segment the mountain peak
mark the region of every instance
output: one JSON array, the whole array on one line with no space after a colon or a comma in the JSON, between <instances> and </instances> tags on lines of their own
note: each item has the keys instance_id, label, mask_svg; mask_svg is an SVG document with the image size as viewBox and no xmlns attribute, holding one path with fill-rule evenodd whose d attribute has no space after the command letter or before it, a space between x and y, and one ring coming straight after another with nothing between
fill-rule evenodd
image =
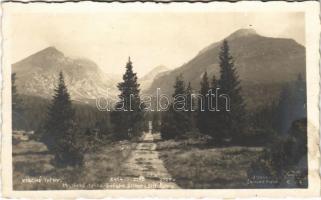
<instances>
[{"instance_id":1,"label":"mountain peak","mask_svg":"<svg viewBox=\"0 0 321 200\"><path fill-rule=\"evenodd\" d=\"M33 65L34 66L47 66L50 60L51 61L59 59L57 60L63 60L64 58L64 54L52 46L45 48L40 51L37 52L18 62L13 64L13 66L21 66L17 68L25 69L25 70L29 69L27 66L31 67L30 69L34 69Z\"/></svg>"},{"instance_id":2,"label":"mountain peak","mask_svg":"<svg viewBox=\"0 0 321 200\"><path fill-rule=\"evenodd\" d=\"M161 71L165 71L169 69L167 67L163 65L160 65L151 70L154 71L159 71L157 72Z\"/></svg>"},{"instance_id":3,"label":"mountain peak","mask_svg":"<svg viewBox=\"0 0 321 200\"><path fill-rule=\"evenodd\" d=\"M231 34L228 38L229 39L233 39L243 37L254 35L258 35L257 32L253 29L247 29L243 28L245 29L240 29Z\"/></svg>"},{"instance_id":4,"label":"mountain peak","mask_svg":"<svg viewBox=\"0 0 321 200\"><path fill-rule=\"evenodd\" d=\"M53 46L50 46L44 49L37 53L55 54L58 54L63 55L63 53L58 50L57 49L57 48Z\"/></svg>"},{"instance_id":5,"label":"mountain peak","mask_svg":"<svg viewBox=\"0 0 321 200\"><path fill-rule=\"evenodd\" d=\"M44 98L51 98L55 87L56 87L57 75L62 71L64 72L65 82L68 87L68 90L72 99L82 101L86 99L94 99L100 96L106 96L107 93L115 98L117 95L117 89L114 77L110 78L103 72L100 69L93 61L85 58L71 58L65 57L63 53L51 46L41 50L16 63L13 64L12 68L13 72L17 74L17 88L20 93L33 96L40 96Z\"/></svg>"},{"instance_id":6,"label":"mountain peak","mask_svg":"<svg viewBox=\"0 0 321 200\"><path fill-rule=\"evenodd\" d=\"M51 47L48 47L30 56L30 57L34 56L47 57L64 57L64 55L61 51L57 50L54 46L49 46Z\"/></svg>"}]
</instances>

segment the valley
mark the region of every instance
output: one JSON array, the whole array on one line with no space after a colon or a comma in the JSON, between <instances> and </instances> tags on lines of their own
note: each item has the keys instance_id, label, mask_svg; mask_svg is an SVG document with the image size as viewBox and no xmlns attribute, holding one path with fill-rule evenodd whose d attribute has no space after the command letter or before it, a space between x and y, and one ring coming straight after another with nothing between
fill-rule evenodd
<instances>
[{"instance_id":1,"label":"valley","mask_svg":"<svg viewBox=\"0 0 321 200\"><path fill-rule=\"evenodd\" d=\"M267 37L260 35L253 29L240 29L227 36L224 40L215 42L204 48L193 58L181 66L171 69L156 63L154 68L146 69L146 75L140 78L135 71L135 66L130 58L124 61L124 75L107 74L95 62L85 58L70 58L54 47L48 47L12 65L13 184L15 190L78 189L195 189L240 188L307 187L307 128L305 48L292 39ZM292 180L287 175L292 169L298 172ZM263 183L253 179L261 177L269 177ZM106 105L96 104L102 97ZM183 109L176 109L180 104L184 104ZM225 95L223 100L217 100L221 95ZM212 96L213 89L219 92Z\"/></svg>"}]
</instances>

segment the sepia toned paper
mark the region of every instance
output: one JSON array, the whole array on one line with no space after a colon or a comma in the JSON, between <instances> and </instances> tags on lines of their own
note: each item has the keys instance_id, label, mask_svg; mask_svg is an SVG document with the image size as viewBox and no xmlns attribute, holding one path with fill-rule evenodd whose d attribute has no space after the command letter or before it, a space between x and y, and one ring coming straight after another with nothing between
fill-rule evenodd
<instances>
[{"instance_id":1,"label":"sepia toned paper","mask_svg":"<svg viewBox=\"0 0 321 200\"><path fill-rule=\"evenodd\" d=\"M6 2L2 6L2 120L2 187L4 196L9 198L86 198L123 197L210 197L227 198L250 197L314 197L320 195L319 156L319 11L317 2L253 2L173 3L167 4L145 3L98 3L92 2L45 4L40 3L24 4Z\"/></svg>"}]
</instances>

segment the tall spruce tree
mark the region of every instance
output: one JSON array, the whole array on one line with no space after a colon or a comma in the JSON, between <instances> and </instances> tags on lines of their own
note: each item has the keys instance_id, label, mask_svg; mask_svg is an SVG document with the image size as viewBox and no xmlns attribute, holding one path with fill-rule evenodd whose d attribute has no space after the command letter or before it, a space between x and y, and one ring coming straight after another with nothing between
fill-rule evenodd
<instances>
[{"instance_id":1,"label":"tall spruce tree","mask_svg":"<svg viewBox=\"0 0 321 200\"><path fill-rule=\"evenodd\" d=\"M277 129L281 134L287 134L290 127L293 121L304 118L306 118L307 114L306 105L306 83L303 79L302 75L298 73L297 80L284 84L284 85L281 91L277 108L278 114L277 113L278 118Z\"/></svg>"},{"instance_id":2,"label":"tall spruce tree","mask_svg":"<svg viewBox=\"0 0 321 200\"><path fill-rule=\"evenodd\" d=\"M189 131L192 131L196 126L194 118L194 103L193 90L191 84L191 82L188 82L188 85L185 92L186 94L186 113L188 121L188 127Z\"/></svg>"},{"instance_id":3,"label":"tall spruce tree","mask_svg":"<svg viewBox=\"0 0 321 200\"><path fill-rule=\"evenodd\" d=\"M14 112L21 112L23 110L22 107L22 101L18 94L16 84L15 85L16 77L16 73L14 73L11 75L12 87L12 108Z\"/></svg>"},{"instance_id":4,"label":"tall spruce tree","mask_svg":"<svg viewBox=\"0 0 321 200\"><path fill-rule=\"evenodd\" d=\"M130 57L126 65L126 71L123 77L123 82L118 84L118 89L121 91L119 96L120 100L116 105L116 110L112 114L112 122L114 125L114 131L117 138L123 139L127 139L140 136L144 129L144 106L140 98L140 91L136 73L133 72L133 66Z\"/></svg>"},{"instance_id":5,"label":"tall spruce tree","mask_svg":"<svg viewBox=\"0 0 321 200\"><path fill-rule=\"evenodd\" d=\"M185 110L186 108L186 96L185 85L182 74L181 76L176 77L176 81L174 87L174 92L172 96L173 96L174 100L169 106L169 110L165 112L162 116L161 130L161 134L163 139L171 139L180 137L187 133L190 129L190 125L189 123L188 116Z\"/></svg>"},{"instance_id":6,"label":"tall spruce tree","mask_svg":"<svg viewBox=\"0 0 321 200\"><path fill-rule=\"evenodd\" d=\"M18 94L15 82L16 80L16 73L14 73L11 75L12 91L12 125L13 129L17 129L20 128L19 125L23 116L23 102L19 95Z\"/></svg>"},{"instance_id":7,"label":"tall spruce tree","mask_svg":"<svg viewBox=\"0 0 321 200\"><path fill-rule=\"evenodd\" d=\"M73 165L81 165L83 160L82 149L81 145L78 140L77 131L75 128L74 117L75 113L70 98L67 88L64 81L64 77L62 72L60 72L59 77L58 84L54 91L55 91L52 101L52 103L49 108L48 113L47 121L45 125L45 131L42 138L43 142L47 145L48 149L55 155L55 160L57 165Z\"/></svg>"},{"instance_id":8,"label":"tall spruce tree","mask_svg":"<svg viewBox=\"0 0 321 200\"><path fill-rule=\"evenodd\" d=\"M232 137L233 140L236 141L240 140L244 129L245 117L245 107L243 99L241 95L241 88L239 78L236 71L234 64L233 58L230 53L228 42L224 40L220 50L219 56L220 74L220 78L218 82L220 89L220 94L228 94L230 101L230 111L227 111L226 106L227 103L225 98L219 98L219 105L221 125L223 125L220 131L227 137Z\"/></svg>"},{"instance_id":9,"label":"tall spruce tree","mask_svg":"<svg viewBox=\"0 0 321 200\"><path fill-rule=\"evenodd\" d=\"M192 111L194 108L194 103L192 94L193 90L192 92L191 82L188 82L188 85L186 89L186 110L188 111Z\"/></svg>"},{"instance_id":10,"label":"tall spruce tree","mask_svg":"<svg viewBox=\"0 0 321 200\"><path fill-rule=\"evenodd\" d=\"M222 140L224 136L220 130L221 130L221 124L219 121L219 112L217 112L216 103L216 99L218 99L218 97L216 97L216 91L219 87L218 86L218 82L215 75L213 75L210 88L211 92L210 100L209 104L211 104L211 109L215 109L216 110L211 110L208 115L209 119L208 122L208 126L210 130L209 133L212 137L215 142L220 143Z\"/></svg>"},{"instance_id":11,"label":"tall spruce tree","mask_svg":"<svg viewBox=\"0 0 321 200\"><path fill-rule=\"evenodd\" d=\"M202 77L202 79L200 85L201 85L200 92L200 98L198 98L198 107L197 126L198 128L201 133L208 135L210 134L209 120L209 94L210 86L208 78L207 72L205 72Z\"/></svg>"},{"instance_id":12,"label":"tall spruce tree","mask_svg":"<svg viewBox=\"0 0 321 200\"><path fill-rule=\"evenodd\" d=\"M159 112L156 112L152 113L152 133L158 133L160 130L160 124L161 120L160 118L160 114Z\"/></svg>"},{"instance_id":13,"label":"tall spruce tree","mask_svg":"<svg viewBox=\"0 0 321 200\"><path fill-rule=\"evenodd\" d=\"M173 113L175 112L173 108L172 109L172 104L170 104L169 107L170 108L166 111L162 112L161 117L161 124L160 131L162 139L166 139L165 140L169 139L173 139L179 134L179 130L178 130L174 121L174 115Z\"/></svg>"}]
</instances>

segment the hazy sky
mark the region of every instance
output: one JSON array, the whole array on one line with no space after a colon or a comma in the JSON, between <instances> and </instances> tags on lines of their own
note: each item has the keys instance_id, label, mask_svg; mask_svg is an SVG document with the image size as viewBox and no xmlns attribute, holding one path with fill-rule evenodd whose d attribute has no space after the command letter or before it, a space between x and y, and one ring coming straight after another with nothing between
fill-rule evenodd
<instances>
[{"instance_id":1,"label":"hazy sky","mask_svg":"<svg viewBox=\"0 0 321 200\"><path fill-rule=\"evenodd\" d=\"M164 65L170 68L178 67L191 59L202 49L212 43L220 40L240 28L253 28L260 34L265 36L291 38L304 45L304 15L300 13L239 13L195 12L191 13L181 12L133 13L116 12L108 13L58 14L50 13L17 14L10 17L12 31L8 41L12 43L13 62L18 61L36 52L49 46L54 46L68 57L85 57L94 61L105 71L119 74L124 72L124 67L129 56L131 56L135 71L141 76L158 65Z\"/></svg>"}]
</instances>

